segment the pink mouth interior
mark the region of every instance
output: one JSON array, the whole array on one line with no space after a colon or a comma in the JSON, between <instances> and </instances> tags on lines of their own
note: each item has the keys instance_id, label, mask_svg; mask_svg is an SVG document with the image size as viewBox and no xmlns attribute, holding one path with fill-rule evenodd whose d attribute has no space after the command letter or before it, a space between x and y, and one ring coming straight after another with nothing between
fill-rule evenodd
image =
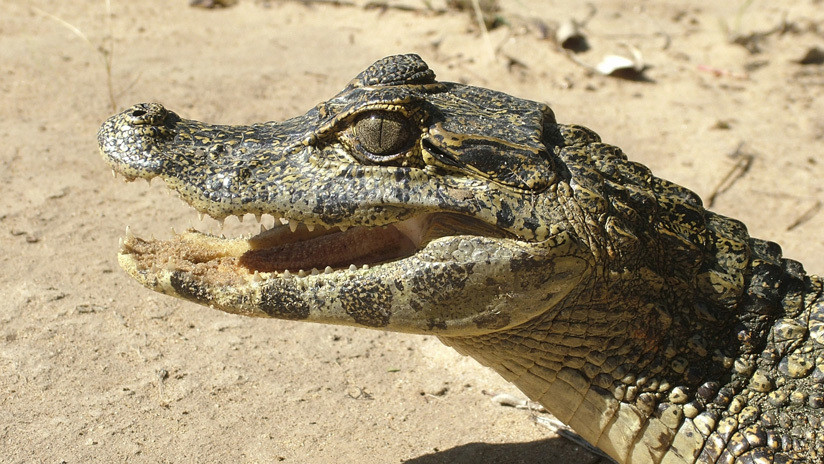
<instances>
[{"instance_id":1,"label":"pink mouth interior","mask_svg":"<svg viewBox=\"0 0 824 464\"><path fill-rule=\"evenodd\" d=\"M398 227L389 226L371 228L361 227L354 227L344 232L337 231L287 243L263 244L263 248L254 248L255 242L251 241L253 248L243 254L239 259L239 264L253 271L266 272L276 272L318 269L323 270L328 266L335 269L387 261L411 255L417 250L415 239L403 233Z\"/></svg>"}]
</instances>

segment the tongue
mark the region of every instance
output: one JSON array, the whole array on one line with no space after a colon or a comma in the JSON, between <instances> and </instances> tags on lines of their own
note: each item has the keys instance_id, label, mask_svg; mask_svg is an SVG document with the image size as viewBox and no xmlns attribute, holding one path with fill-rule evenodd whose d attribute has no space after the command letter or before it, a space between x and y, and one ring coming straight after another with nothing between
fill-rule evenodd
<instances>
[{"instance_id":1,"label":"tongue","mask_svg":"<svg viewBox=\"0 0 824 464\"><path fill-rule=\"evenodd\" d=\"M377 263L410 255L416 250L415 243L393 226L373 228L355 227L341 233L336 233L264 249L249 250L242 255L239 261L241 265L253 271L266 272L299 271L297 270L323 269L328 266L337 269L348 267L352 265L358 266Z\"/></svg>"}]
</instances>

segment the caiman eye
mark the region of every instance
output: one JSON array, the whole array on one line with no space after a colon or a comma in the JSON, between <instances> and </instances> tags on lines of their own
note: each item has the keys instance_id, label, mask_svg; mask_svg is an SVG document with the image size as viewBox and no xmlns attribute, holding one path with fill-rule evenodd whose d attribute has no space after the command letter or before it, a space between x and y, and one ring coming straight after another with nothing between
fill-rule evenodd
<instances>
[{"instance_id":1,"label":"caiman eye","mask_svg":"<svg viewBox=\"0 0 824 464\"><path fill-rule=\"evenodd\" d=\"M380 111L371 111L358 116L353 125L353 133L356 141L364 150L377 158L388 157L401 153L409 147L414 138L414 127L410 120L398 112Z\"/></svg>"}]
</instances>

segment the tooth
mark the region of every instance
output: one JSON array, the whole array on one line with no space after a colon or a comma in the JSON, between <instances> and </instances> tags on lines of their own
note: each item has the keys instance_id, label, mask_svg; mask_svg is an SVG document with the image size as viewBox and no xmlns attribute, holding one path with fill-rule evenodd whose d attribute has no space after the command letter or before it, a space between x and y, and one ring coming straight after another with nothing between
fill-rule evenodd
<instances>
[{"instance_id":1,"label":"tooth","mask_svg":"<svg viewBox=\"0 0 824 464\"><path fill-rule=\"evenodd\" d=\"M298 225L298 223L294 221L290 221L289 223L290 231L294 233L297 229Z\"/></svg>"},{"instance_id":2,"label":"tooth","mask_svg":"<svg viewBox=\"0 0 824 464\"><path fill-rule=\"evenodd\" d=\"M287 219L283 217L279 217L281 218L278 218L282 225L288 225L290 221Z\"/></svg>"},{"instance_id":3,"label":"tooth","mask_svg":"<svg viewBox=\"0 0 824 464\"><path fill-rule=\"evenodd\" d=\"M203 221L205 216L204 213L200 212L198 212L198 215L199 221L203 222L201 221Z\"/></svg>"},{"instance_id":4,"label":"tooth","mask_svg":"<svg viewBox=\"0 0 824 464\"><path fill-rule=\"evenodd\" d=\"M367 264L363 264L362 268L363 270L367 270L369 269L369 265Z\"/></svg>"},{"instance_id":5,"label":"tooth","mask_svg":"<svg viewBox=\"0 0 824 464\"><path fill-rule=\"evenodd\" d=\"M135 237L131 231L130 226L126 226L126 232L125 230L126 235L126 239L127 241L131 241L135 239Z\"/></svg>"},{"instance_id":6,"label":"tooth","mask_svg":"<svg viewBox=\"0 0 824 464\"><path fill-rule=\"evenodd\" d=\"M117 178L117 174L115 170L113 169L110 171L112 172L113 178Z\"/></svg>"},{"instance_id":7,"label":"tooth","mask_svg":"<svg viewBox=\"0 0 824 464\"><path fill-rule=\"evenodd\" d=\"M356 271L357 269L356 265L352 264L350 264L349 269L351 271Z\"/></svg>"},{"instance_id":8,"label":"tooth","mask_svg":"<svg viewBox=\"0 0 824 464\"><path fill-rule=\"evenodd\" d=\"M326 266L324 270L324 273L327 274L331 274L333 272L333 268L332 270L331 266Z\"/></svg>"},{"instance_id":9,"label":"tooth","mask_svg":"<svg viewBox=\"0 0 824 464\"><path fill-rule=\"evenodd\" d=\"M310 232L314 231L315 227L315 225L313 224L305 224L305 225L309 232Z\"/></svg>"},{"instance_id":10,"label":"tooth","mask_svg":"<svg viewBox=\"0 0 824 464\"><path fill-rule=\"evenodd\" d=\"M253 280L256 282L260 282L264 280L262 276L260 275L258 271L255 271L253 275Z\"/></svg>"},{"instance_id":11,"label":"tooth","mask_svg":"<svg viewBox=\"0 0 824 464\"><path fill-rule=\"evenodd\" d=\"M260 216L262 216L261 220L262 224L266 224L267 228L272 229L277 222L275 218L271 215L267 214L263 214Z\"/></svg>"},{"instance_id":12,"label":"tooth","mask_svg":"<svg viewBox=\"0 0 824 464\"><path fill-rule=\"evenodd\" d=\"M283 277L289 277L291 276L291 272L287 269L288 270L284 270L282 274Z\"/></svg>"},{"instance_id":13,"label":"tooth","mask_svg":"<svg viewBox=\"0 0 824 464\"><path fill-rule=\"evenodd\" d=\"M346 232L349 227L349 225L338 225L339 229L343 232Z\"/></svg>"},{"instance_id":14,"label":"tooth","mask_svg":"<svg viewBox=\"0 0 824 464\"><path fill-rule=\"evenodd\" d=\"M301 269L300 269L298 273L298 276L301 277L306 277L307 274L306 274L305 270Z\"/></svg>"},{"instance_id":15,"label":"tooth","mask_svg":"<svg viewBox=\"0 0 824 464\"><path fill-rule=\"evenodd\" d=\"M179 235L176 232L175 228L173 227L171 227L172 236L173 235Z\"/></svg>"},{"instance_id":16,"label":"tooth","mask_svg":"<svg viewBox=\"0 0 824 464\"><path fill-rule=\"evenodd\" d=\"M311 275L315 276L320 274L320 271L316 268L312 268L311 273Z\"/></svg>"}]
</instances>

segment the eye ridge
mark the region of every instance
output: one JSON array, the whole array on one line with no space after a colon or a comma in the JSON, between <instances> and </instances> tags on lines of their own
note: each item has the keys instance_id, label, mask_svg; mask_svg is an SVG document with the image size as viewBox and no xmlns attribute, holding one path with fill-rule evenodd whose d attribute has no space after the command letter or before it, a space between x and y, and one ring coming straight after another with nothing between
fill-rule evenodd
<instances>
[{"instance_id":1,"label":"eye ridge","mask_svg":"<svg viewBox=\"0 0 824 464\"><path fill-rule=\"evenodd\" d=\"M367 152L377 157L390 157L403 152L410 146L413 138L413 125L409 118L399 112L380 110L366 112L358 116L353 125L353 133L358 144Z\"/></svg>"}]
</instances>

